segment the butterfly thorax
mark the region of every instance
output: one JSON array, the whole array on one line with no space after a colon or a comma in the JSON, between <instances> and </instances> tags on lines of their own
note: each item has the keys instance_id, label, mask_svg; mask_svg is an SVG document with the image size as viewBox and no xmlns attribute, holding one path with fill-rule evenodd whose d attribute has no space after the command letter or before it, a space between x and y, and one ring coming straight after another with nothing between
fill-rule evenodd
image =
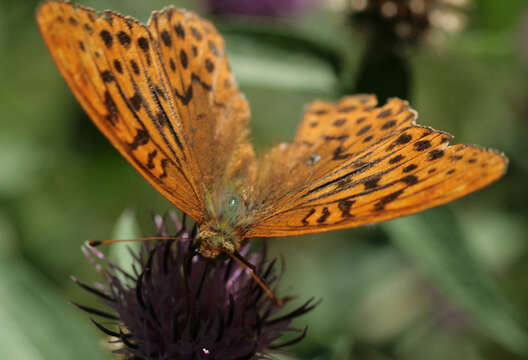
<instances>
[{"instance_id":1,"label":"butterfly thorax","mask_svg":"<svg viewBox=\"0 0 528 360\"><path fill-rule=\"evenodd\" d=\"M201 255L207 258L214 258L223 253L232 253L240 249L244 242L245 225L249 218L247 215L247 210L243 195L230 186L228 191L220 191L214 196L207 196L207 215L206 220L200 225L196 240L199 244L199 251Z\"/></svg>"}]
</instances>

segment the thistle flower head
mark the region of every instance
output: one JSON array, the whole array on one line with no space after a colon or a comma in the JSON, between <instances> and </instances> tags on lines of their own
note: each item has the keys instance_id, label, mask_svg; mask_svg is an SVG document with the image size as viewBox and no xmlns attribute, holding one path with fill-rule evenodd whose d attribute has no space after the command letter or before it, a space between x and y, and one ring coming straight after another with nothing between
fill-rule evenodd
<instances>
[{"instance_id":1,"label":"thistle flower head","mask_svg":"<svg viewBox=\"0 0 528 360\"><path fill-rule=\"evenodd\" d=\"M92 287L73 279L80 286L98 296L112 311L103 311L76 304L75 305L93 315L106 319L105 325L99 320L92 320L96 326L121 345L117 351L127 359L250 359L269 358L269 354L301 340L307 332L290 327L291 319L310 311L315 305L312 298L295 310L283 315L277 315L278 309L273 302L252 279L245 268L232 260L207 261L199 257L193 247L192 239L196 231L189 233L176 217L171 218L178 228L177 236L190 239L182 241L146 242L137 254L133 254L133 272L129 273L112 263L100 251L90 247L83 248L86 255L96 266L107 282ZM255 266L262 279L269 285L277 285L278 278L274 271L276 262L267 260L265 249L248 255L247 246L242 252ZM160 217L155 218L160 234L166 236L165 221ZM279 343L277 339L287 332L297 333L293 339Z\"/></svg>"}]
</instances>

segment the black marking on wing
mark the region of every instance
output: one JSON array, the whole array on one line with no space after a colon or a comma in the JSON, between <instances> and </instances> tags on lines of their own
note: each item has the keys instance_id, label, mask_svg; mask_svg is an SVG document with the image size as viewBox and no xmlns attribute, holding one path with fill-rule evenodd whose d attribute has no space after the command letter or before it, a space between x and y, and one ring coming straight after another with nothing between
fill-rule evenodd
<instances>
[{"instance_id":1,"label":"black marking on wing","mask_svg":"<svg viewBox=\"0 0 528 360\"><path fill-rule=\"evenodd\" d=\"M322 223L326 221L326 220L330 215L330 213L327 207L324 207L322 213L322 214L317 220L316 219L317 223Z\"/></svg>"},{"instance_id":2,"label":"black marking on wing","mask_svg":"<svg viewBox=\"0 0 528 360\"><path fill-rule=\"evenodd\" d=\"M308 219L315 213L315 209L313 207L308 213L302 220L302 222L305 226L309 225Z\"/></svg>"}]
</instances>

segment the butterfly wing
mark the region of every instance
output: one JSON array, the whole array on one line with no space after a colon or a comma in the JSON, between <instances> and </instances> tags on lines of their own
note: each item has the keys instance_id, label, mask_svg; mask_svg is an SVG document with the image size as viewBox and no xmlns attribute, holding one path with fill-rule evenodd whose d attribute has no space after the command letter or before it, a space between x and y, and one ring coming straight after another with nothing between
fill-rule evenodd
<instances>
[{"instance_id":1,"label":"butterfly wing","mask_svg":"<svg viewBox=\"0 0 528 360\"><path fill-rule=\"evenodd\" d=\"M261 215L248 233L247 237L287 236L321 232L378 222L410 214L449 202L485 186L502 176L507 166L507 159L497 152L467 145L448 146L451 135L414 124L417 115L404 100L392 99L383 107L376 107L377 101L374 96L362 95L347 97L336 103L316 102L308 106L293 144L282 144L271 150L261 163L253 202Z\"/></svg>"},{"instance_id":2,"label":"butterfly wing","mask_svg":"<svg viewBox=\"0 0 528 360\"><path fill-rule=\"evenodd\" d=\"M182 19L181 26L171 28L171 43L182 48L189 46L186 39L179 37L181 33L192 33L188 19L198 28L206 25L194 15L181 11L170 9L154 16L149 28L132 19L109 11L99 15L92 10L61 1L45 1L37 11L37 21L44 40L54 60L73 93L95 124L119 151L159 192L198 222L203 221L205 192L215 174L223 173L234 162L233 157L240 152L240 147L248 147L239 140L224 153L213 147L215 137L208 139L205 135L205 130L217 135L223 131L222 126L235 132L232 137L244 139L245 122L241 121L234 125L233 113L248 115L247 103L239 96L234 106L220 94L230 81L231 94L237 90L229 72L219 65L216 71L207 71L210 67L205 56L196 57L181 55L173 59L166 56L164 32L153 31L158 17L174 15ZM214 168L204 171L203 158L214 158L219 153L223 154ZM218 42L218 58L223 61L223 45ZM224 101L224 113L212 105ZM207 23L210 37L217 36L213 28ZM223 81L224 87L216 86L218 79ZM205 110L210 107L216 109L211 112Z\"/></svg>"},{"instance_id":3,"label":"butterfly wing","mask_svg":"<svg viewBox=\"0 0 528 360\"><path fill-rule=\"evenodd\" d=\"M181 126L200 172L200 178L210 192L223 188L234 179L254 176L255 166L255 157L252 146L247 139L250 114L248 103L238 89L230 70L223 39L211 23L198 17L195 13L168 8L160 12L154 12L149 22L149 29L153 37L160 45L160 57L167 70L169 83L179 101L176 105L182 116ZM187 105L187 98L192 97Z\"/></svg>"}]
</instances>

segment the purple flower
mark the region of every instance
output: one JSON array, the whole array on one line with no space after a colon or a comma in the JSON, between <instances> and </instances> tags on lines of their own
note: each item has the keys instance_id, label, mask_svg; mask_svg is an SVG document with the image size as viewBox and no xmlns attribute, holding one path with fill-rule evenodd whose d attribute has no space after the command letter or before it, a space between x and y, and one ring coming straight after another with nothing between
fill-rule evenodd
<instances>
[{"instance_id":1,"label":"purple flower","mask_svg":"<svg viewBox=\"0 0 528 360\"><path fill-rule=\"evenodd\" d=\"M182 241L145 242L138 254L133 254L133 273L128 273L109 261L101 252L91 247L84 248L85 254L106 280L106 284L96 284L93 288L73 278L78 285L99 297L113 312L103 311L76 304L80 309L107 320L104 325L99 321L91 320L99 328L121 345L115 352L123 354L126 359L251 359L268 358L268 353L280 351L287 346L298 342L306 335L306 327L303 331L290 327L291 320L313 309L316 305L312 298L295 310L283 315L277 315L279 309L255 282L243 267L231 259L210 261L199 258L191 240L196 232L196 226L189 234L176 217L171 217L178 230L176 236L190 239ZM267 261L266 250L249 254L247 246L242 252L255 265L257 272L268 285L276 285L279 279L274 273L276 261ZM282 342L276 341L286 332L299 332L293 340ZM161 235L166 236L165 226L167 222L158 216L155 220Z\"/></svg>"},{"instance_id":2,"label":"purple flower","mask_svg":"<svg viewBox=\"0 0 528 360\"><path fill-rule=\"evenodd\" d=\"M222 15L228 15L232 14L239 15L266 16L274 17L283 16L293 16L307 9L318 0L208 0L208 5L211 12Z\"/></svg>"}]
</instances>

